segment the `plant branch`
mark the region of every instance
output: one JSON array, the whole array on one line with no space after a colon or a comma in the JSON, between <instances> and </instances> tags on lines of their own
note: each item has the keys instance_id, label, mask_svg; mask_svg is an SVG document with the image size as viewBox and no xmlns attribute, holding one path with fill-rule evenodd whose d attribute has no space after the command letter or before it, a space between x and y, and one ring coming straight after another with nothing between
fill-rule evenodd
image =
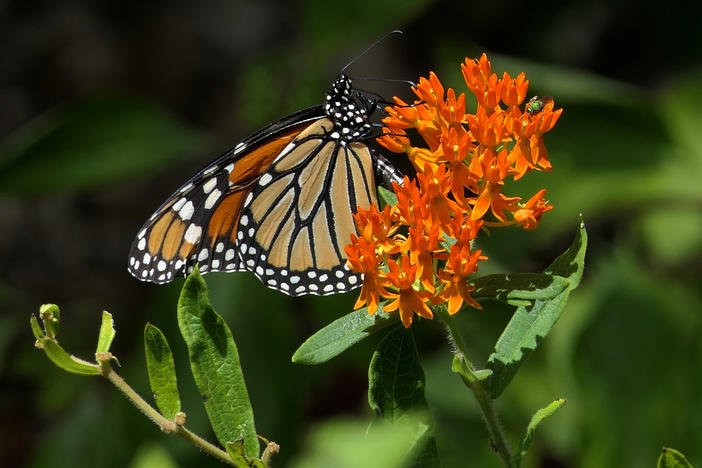
<instances>
[{"instance_id":1,"label":"plant branch","mask_svg":"<svg viewBox=\"0 0 702 468\"><path fill-rule=\"evenodd\" d=\"M468 357L465 344L452 316L448 312L445 306L440 306L438 315L447 327L450 338L454 345L457 358L454 362L454 370L458 372L464 383L472 392L482 412L489 434L492 446L501 458L506 468L513 468L512 455L507 445L505 436L499 423L497 414L490 398L483 385L484 380L478 374Z\"/></svg>"},{"instance_id":2,"label":"plant branch","mask_svg":"<svg viewBox=\"0 0 702 468\"><path fill-rule=\"evenodd\" d=\"M206 453L223 462L229 465L236 466L234 462L227 452L212 444L184 427L166 418L150 405L108 365L101 361L102 375L112 382L137 408L156 424L160 427L163 432L172 433L196 446Z\"/></svg>"}]
</instances>

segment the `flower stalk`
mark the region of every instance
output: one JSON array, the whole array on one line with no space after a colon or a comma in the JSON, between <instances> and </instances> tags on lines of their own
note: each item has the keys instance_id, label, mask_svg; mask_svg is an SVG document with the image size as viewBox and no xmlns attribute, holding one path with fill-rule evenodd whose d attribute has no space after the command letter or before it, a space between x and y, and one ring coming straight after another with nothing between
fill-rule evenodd
<instances>
[{"instance_id":1,"label":"flower stalk","mask_svg":"<svg viewBox=\"0 0 702 468\"><path fill-rule=\"evenodd\" d=\"M491 399L483 386L484 378L480 371L476 371L468 356L463 339L455 323L454 317L444 307L440 307L439 316L447 328L451 340L455 347L454 371L460 375L463 382L472 392L482 413L489 434L491 446L500 457L507 468L513 468L512 456L506 441L506 438L499 422L498 416Z\"/></svg>"}]
</instances>

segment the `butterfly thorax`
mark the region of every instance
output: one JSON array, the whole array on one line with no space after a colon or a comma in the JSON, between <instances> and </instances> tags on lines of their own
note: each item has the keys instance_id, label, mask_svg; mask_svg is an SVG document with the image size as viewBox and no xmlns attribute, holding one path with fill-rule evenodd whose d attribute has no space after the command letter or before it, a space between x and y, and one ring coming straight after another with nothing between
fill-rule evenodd
<instances>
[{"instance_id":1,"label":"butterfly thorax","mask_svg":"<svg viewBox=\"0 0 702 468\"><path fill-rule=\"evenodd\" d=\"M369 118L374 106L367 100L361 100L358 93L353 88L350 78L344 74L340 74L332 84L326 95L326 102L324 108L325 114L334 124L334 130L329 136L334 139L350 142L359 140L368 135L372 129Z\"/></svg>"}]
</instances>

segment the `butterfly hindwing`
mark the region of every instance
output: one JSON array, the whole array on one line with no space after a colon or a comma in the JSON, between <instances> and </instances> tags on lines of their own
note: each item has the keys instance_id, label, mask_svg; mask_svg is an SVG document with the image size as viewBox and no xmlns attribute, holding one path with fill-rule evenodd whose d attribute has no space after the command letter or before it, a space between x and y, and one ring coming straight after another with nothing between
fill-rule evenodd
<instances>
[{"instance_id":1,"label":"butterfly hindwing","mask_svg":"<svg viewBox=\"0 0 702 468\"><path fill-rule=\"evenodd\" d=\"M355 229L352 214L359 207L367 208L372 203L377 203L372 156L368 145L326 138L334 127L329 119L320 119L300 134L279 156L268 171L257 183L247 197L240 223L238 236L242 238L239 248L244 265L268 286L291 295L312 294L324 295L348 291L361 284L361 276L347 270L344 248Z\"/></svg>"}]
</instances>

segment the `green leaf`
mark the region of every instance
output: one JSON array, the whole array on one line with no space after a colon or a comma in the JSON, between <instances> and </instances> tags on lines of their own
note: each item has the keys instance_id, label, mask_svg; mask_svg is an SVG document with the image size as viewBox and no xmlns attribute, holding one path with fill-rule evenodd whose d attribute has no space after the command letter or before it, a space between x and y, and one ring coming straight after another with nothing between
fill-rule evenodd
<instances>
[{"instance_id":1,"label":"green leaf","mask_svg":"<svg viewBox=\"0 0 702 468\"><path fill-rule=\"evenodd\" d=\"M376 419L382 419L392 423L407 418L410 413L417 413L427 409L425 394L425 377L419 361L419 357L411 330L398 326L386 335L380 343L371 360L369 371L369 404L376 414ZM413 453L411 467L429 467L438 466L438 452L429 422L420 420L417 426L417 434L410 449Z\"/></svg>"},{"instance_id":2,"label":"green leaf","mask_svg":"<svg viewBox=\"0 0 702 468\"><path fill-rule=\"evenodd\" d=\"M380 209L386 205L393 206L398 203L398 199L396 194L392 191L385 188L381 186L378 186L378 190L379 198L382 202Z\"/></svg>"},{"instance_id":3,"label":"green leaf","mask_svg":"<svg viewBox=\"0 0 702 468\"><path fill-rule=\"evenodd\" d=\"M113 323L112 315L106 311L103 311L102 318L101 326L99 334L98 342L96 350L96 353L103 352L109 352L110 347L113 340L116 334Z\"/></svg>"},{"instance_id":4,"label":"green leaf","mask_svg":"<svg viewBox=\"0 0 702 468\"><path fill-rule=\"evenodd\" d=\"M520 439L518 451L513 457L513 463L518 467L521 461L521 459L527 452L533 443L536 428L545 418L550 416L562 407L566 402L564 398L559 398L544 408L538 410L534 415Z\"/></svg>"},{"instance_id":5,"label":"green leaf","mask_svg":"<svg viewBox=\"0 0 702 468\"><path fill-rule=\"evenodd\" d=\"M40 347L54 364L68 372L80 375L100 375L101 371L99 366L80 359L67 353L56 341L48 337L39 340Z\"/></svg>"},{"instance_id":6,"label":"green leaf","mask_svg":"<svg viewBox=\"0 0 702 468\"><path fill-rule=\"evenodd\" d=\"M153 103L125 95L121 96L98 96L65 105L52 110L21 128L5 140L0 147L0 192L14 194L32 194L83 189L95 187L104 188L105 183L134 174L143 174L151 170L159 170L201 144L201 136L176 120L168 113Z\"/></svg>"},{"instance_id":7,"label":"green leaf","mask_svg":"<svg viewBox=\"0 0 702 468\"><path fill-rule=\"evenodd\" d=\"M237 441L231 442L227 442L225 445L227 452L234 462L237 468L264 468L264 465L261 460L254 458L250 458L246 456L243 439L238 439Z\"/></svg>"},{"instance_id":8,"label":"green leaf","mask_svg":"<svg viewBox=\"0 0 702 468\"><path fill-rule=\"evenodd\" d=\"M176 414L181 411L181 403L177 383L174 361L172 353L164 334L154 325L147 323L144 330L144 337L147 369L151 388L157 406L162 414L171 421L175 419Z\"/></svg>"},{"instance_id":9,"label":"green leaf","mask_svg":"<svg viewBox=\"0 0 702 468\"><path fill-rule=\"evenodd\" d=\"M352 312L336 320L317 332L305 341L295 352L292 357L292 361L298 364L305 364L309 365L323 363L336 356L368 336L386 327L395 323L399 320L399 314L388 314L384 312L381 305L375 315L370 316L365 308Z\"/></svg>"},{"instance_id":10,"label":"green leaf","mask_svg":"<svg viewBox=\"0 0 702 468\"><path fill-rule=\"evenodd\" d=\"M562 292L570 285L570 281L566 278L543 273L515 273L511 274L494 274L475 279L469 282L476 288L471 294L474 299L487 298L492 298L516 305L526 305L537 299L546 300L553 298Z\"/></svg>"},{"instance_id":11,"label":"green leaf","mask_svg":"<svg viewBox=\"0 0 702 468\"><path fill-rule=\"evenodd\" d=\"M489 392L492 399L497 398L504 390L528 356L538 347L538 339L543 339L555 324L564 308L570 292L577 287L580 282L584 265L587 236L582 220L573 244L544 271L544 275L553 276L554 282L544 284L548 292L543 294L541 298L534 299L529 305L520 305L497 342L494 353L489 357L487 366L494 373L489 380ZM567 281L567 286L559 292L554 294L560 287L561 281ZM542 294L535 291L530 292L537 297Z\"/></svg>"},{"instance_id":12,"label":"green leaf","mask_svg":"<svg viewBox=\"0 0 702 468\"><path fill-rule=\"evenodd\" d=\"M683 454L673 449L669 448L663 447L659 458L657 464L657 468L693 468L692 466Z\"/></svg>"},{"instance_id":13,"label":"green leaf","mask_svg":"<svg viewBox=\"0 0 702 468\"><path fill-rule=\"evenodd\" d=\"M243 436L247 457L257 458L259 454L259 444L254 424L253 413L240 364L237 348L230 330L209 302L206 284L196 268L185 281L178 303L178 321L181 332L188 348L192 372L201 395L211 424L217 438L223 446Z\"/></svg>"},{"instance_id":14,"label":"green leaf","mask_svg":"<svg viewBox=\"0 0 702 468\"><path fill-rule=\"evenodd\" d=\"M369 371L369 404L378 416L391 421L397 420L411 409L424 408L426 404L424 393L425 388L424 375L411 331L399 326L389 332L380 343L371 360Z\"/></svg>"},{"instance_id":15,"label":"green leaf","mask_svg":"<svg viewBox=\"0 0 702 468\"><path fill-rule=\"evenodd\" d=\"M46 337L46 335L44 331L39 324L37 319L33 314L30 318L30 326L33 333L35 337L39 342Z\"/></svg>"}]
</instances>

